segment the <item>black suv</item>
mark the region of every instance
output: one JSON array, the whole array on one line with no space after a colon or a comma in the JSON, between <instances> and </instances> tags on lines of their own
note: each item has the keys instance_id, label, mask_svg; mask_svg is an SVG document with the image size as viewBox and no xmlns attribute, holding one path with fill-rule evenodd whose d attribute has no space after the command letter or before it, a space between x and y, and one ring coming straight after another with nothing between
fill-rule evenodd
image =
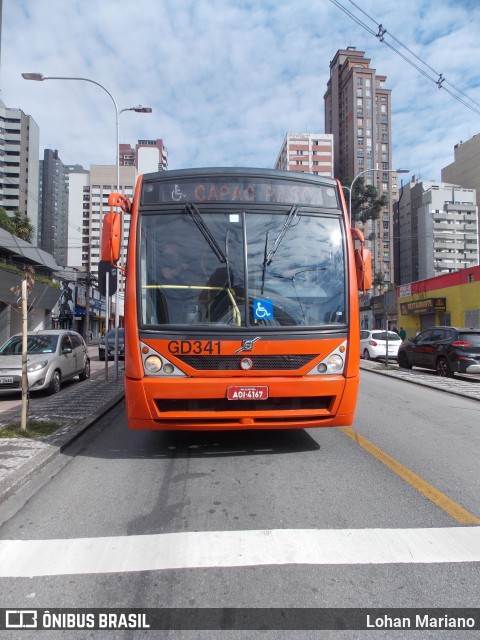
<instances>
[{"instance_id":1,"label":"black suv","mask_svg":"<svg viewBox=\"0 0 480 640\"><path fill-rule=\"evenodd\" d=\"M107 345L108 359L114 359L115 349L115 328L114 330L109 331L106 338L102 338L98 346L99 352L99 360L104 361L105 359L105 344ZM118 332L118 359L124 359L124 329L119 327Z\"/></svg>"},{"instance_id":2,"label":"black suv","mask_svg":"<svg viewBox=\"0 0 480 640\"><path fill-rule=\"evenodd\" d=\"M450 377L457 373L480 374L480 329L474 329L440 326L424 330L411 340L406 340L400 347L398 353L398 362L401 367L410 369L414 366L436 370L439 376Z\"/></svg>"}]
</instances>

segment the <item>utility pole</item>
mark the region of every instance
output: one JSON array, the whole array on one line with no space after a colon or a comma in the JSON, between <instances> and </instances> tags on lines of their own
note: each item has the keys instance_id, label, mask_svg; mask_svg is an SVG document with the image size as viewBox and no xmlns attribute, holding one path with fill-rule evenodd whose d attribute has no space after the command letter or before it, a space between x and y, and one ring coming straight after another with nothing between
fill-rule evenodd
<instances>
[{"instance_id":1,"label":"utility pole","mask_svg":"<svg viewBox=\"0 0 480 640\"><path fill-rule=\"evenodd\" d=\"M22 315L22 393L21 416L21 430L26 432L27 428L28 403L29 397L29 391L27 371L27 345L28 317L28 310L27 299L28 291L27 274L22 278L21 289Z\"/></svg>"}]
</instances>

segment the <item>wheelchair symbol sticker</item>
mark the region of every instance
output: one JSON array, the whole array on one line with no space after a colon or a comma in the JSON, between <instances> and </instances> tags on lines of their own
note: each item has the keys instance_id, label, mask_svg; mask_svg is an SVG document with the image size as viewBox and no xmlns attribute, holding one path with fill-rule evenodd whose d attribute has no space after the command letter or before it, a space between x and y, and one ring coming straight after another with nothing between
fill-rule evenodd
<instances>
[{"instance_id":1,"label":"wheelchair symbol sticker","mask_svg":"<svg viewBox=\"0 0 480 640\"><path fill-rule=\"evenodd\" d=\"M256 320L267 319L273 319L273 304L271 300L263 299L254 299L253 303L254 305L254 317Z\"/></svg>"}]
</instances>

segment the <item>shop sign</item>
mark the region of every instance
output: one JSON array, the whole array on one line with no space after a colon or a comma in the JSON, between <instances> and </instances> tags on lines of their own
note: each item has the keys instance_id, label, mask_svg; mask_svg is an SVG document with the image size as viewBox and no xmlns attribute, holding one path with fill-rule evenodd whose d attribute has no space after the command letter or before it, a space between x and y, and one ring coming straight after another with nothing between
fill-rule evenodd
<instances>
[{"instance_id":1,"label":"shop sign","mask_svg":"<svg viewBox=\"0 0 480 640\"><path fill-rule=\"evenodd\" d=\"M401 313L403 315L416 315L440 312L446 311L446 298L427 298L425 299L400 303Z\"/></svg>"}]
</instances>

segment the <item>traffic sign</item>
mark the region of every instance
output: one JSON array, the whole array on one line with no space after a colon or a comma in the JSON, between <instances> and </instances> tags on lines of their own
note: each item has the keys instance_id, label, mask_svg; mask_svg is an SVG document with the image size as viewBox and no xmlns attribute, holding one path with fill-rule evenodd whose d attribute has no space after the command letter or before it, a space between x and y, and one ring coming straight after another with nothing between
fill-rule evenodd
<instances>
[{"instance_id":1,"label":"traffic sign","mask_svg":"<svg viewBox=\"0 0 480 640\"><path fill-rule=\"evenodd\" d=\"M109 281L109 297L116 293L117 287L117 269L113 267L111 263L104 261L100 261L98 265L98 289L102 295L106 295L106 278L108 273Z\"/></svg>"}]
</instances>

